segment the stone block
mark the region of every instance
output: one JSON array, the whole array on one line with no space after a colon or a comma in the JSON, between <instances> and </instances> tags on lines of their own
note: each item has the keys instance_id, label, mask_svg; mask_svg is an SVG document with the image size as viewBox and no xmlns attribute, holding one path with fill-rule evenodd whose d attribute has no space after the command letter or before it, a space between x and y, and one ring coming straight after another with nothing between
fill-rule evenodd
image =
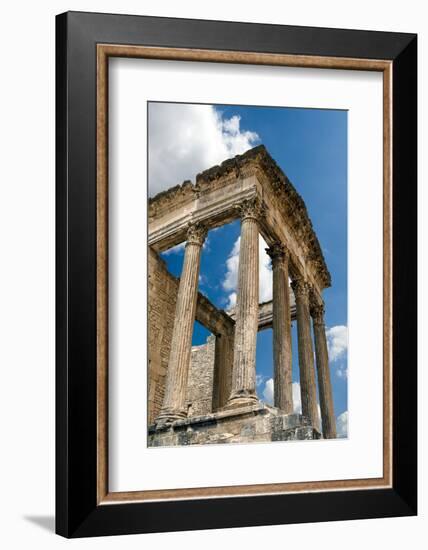
<instances>
[{"instance_id":1,"label":"stone block","mask_svg":"<svg viewBox=\"0 0 428 550\"><path fill-rule=\"evenodd\" d=\"M310 426L306 418L299 414L284 415L277 409L260 403L253 406L208 414L179 420L161 427L151 426L149 430L149 446L153 447L183 445L182 446L208 444L243 443L318 439L321 435L314 427Z\"/></svg>"}]
</instances>

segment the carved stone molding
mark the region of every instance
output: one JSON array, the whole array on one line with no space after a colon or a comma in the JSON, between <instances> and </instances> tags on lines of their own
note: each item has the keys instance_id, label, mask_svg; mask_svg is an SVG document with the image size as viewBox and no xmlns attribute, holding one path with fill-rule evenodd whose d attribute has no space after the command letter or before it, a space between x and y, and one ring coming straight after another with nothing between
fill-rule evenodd
<instances>
[{"instance_id":1,"label":"carved stone molding","mask_svg":"<svg viewBox=\"0 0 428 550\"><path fill-rule=\"evenodd\" d=\"M306 281L302 278L296 278L298 279L294 279L291 283L291 286L293 290L296 297L297 298L306 299L304 300L309 300L310 293L311 289L311 285Z\"/></svg>"},{"instance_id":2,"label":"carved stone molding","mask_svg":"<svg viewBox=\"0 0 428 550\"><path fill-rule=\"evenodd\" d=\"M260 220L264 214L265 210L265 206L258 196L245 200L237 206L237 208L240 214L241 220L250 219Z\"/></svg>"},{"instance_id":3,"label":"carved stone molding","mask_svg":"<svg viewBox=\"0 0 428 550\"><path fill-rule=\"evenodd\" d=\"M191 199L195 194L195 187L190 180L185 180L182 184L176 185L166 190L162 191L153 197L150 197L148 202L149 210L149 218L153 219L161 215L166 211L176 208L183 201Z\"/></svg>"},{"instance_id":4,"label":"carved stone molding","mask_svg":"<svg viewBox=\"0 0 428 550\"><path fill-rule=\"evenodd\" d=\"M312 305L310 310L311 316L312 316L314 325L323 325L325 324L324 320L325 308L324 304L315 304L317 305Z\"/></svg>"},{"instance_id":5,"label":"carved stone molding","mask_svg":"<svg viewBox=\"0 0 428 550\"><path fill-rule=\"evenodd\" d=\"M275 242L270 248L265 249L267 253L270 257L273 265L283 262L289 259L289 252L283 244L279 242Z\"/></svg>"},{"instance_id":6,"label":"carved stone molding","mask_svg":"<svg viewBox=\"0 0 428 550\"><path fill-rule=\"evenodd\" d=\"M200 223L194 223L189 226L187 230L187 244L194 244L202 246L205 240L207 233L207 227Z\"/></svg>"}]
</instances>

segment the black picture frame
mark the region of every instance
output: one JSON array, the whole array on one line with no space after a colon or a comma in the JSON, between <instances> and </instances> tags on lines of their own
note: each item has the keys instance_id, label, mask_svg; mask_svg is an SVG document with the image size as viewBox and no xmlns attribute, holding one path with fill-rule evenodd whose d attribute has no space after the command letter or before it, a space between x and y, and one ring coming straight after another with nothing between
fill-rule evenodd
<instances>
[{"instance_id":1,"label":"black picture frame","mask_svg":"<svg viewBox=\"0 0 428 550\"><path fill-rule=\"evenodd\" d=\"M416 515L417 508L417 184L417 35L410 34L211 21L73 12L67 12L56 17L56 449L56 533L66 537L77 537L328 521ZM274 53L311 56L327 56L391 61L393 101L392 118L392 215L393 336L392 341L393 479L391 488L181 500L97 505L97 470L96 275L96 173L97 169L96 116L96 47L98 43Z\"/></svg>"}]
</instances>

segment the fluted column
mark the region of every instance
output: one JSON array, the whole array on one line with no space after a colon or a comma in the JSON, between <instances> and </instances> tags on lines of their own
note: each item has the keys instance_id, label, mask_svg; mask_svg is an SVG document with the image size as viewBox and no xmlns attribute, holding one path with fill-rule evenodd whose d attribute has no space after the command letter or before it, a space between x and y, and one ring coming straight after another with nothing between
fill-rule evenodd
<instances>
[{"instance_id":1,"label":"fluted column","mask_svg":"<svg viewBox=\"0 0 428 550\"><path fill-rule=\"evenodd\" d=\"M329 365L328 352L325 329L324 314L324 305L316 305L311 308L313 323L316 359L321 415L323 438L336 438L336 427Z\"/></svg>"},{"instance_id":2,"label":"fluted column","mask_svg":"<svg viewBox=\"0 0 428 550\"><path fill-rule=\"evenodd\" d=\"M317 407L315 374L314 365L314 356L312 340L309 303L309 284L300 278L292 281L292 287L295 295L297 323L300 381L302 410L302 414L310 419L312 425L319 430L319 420Z\"/></svg>"},{"instance_id":3,"label":"fluted column","mask_svg":"<svg viewBox=\"0 0 428 550\"><path fill-rule=\"evenodd\" d=\"M240 206L241 222L241 231L237 296L232 381L232 388L228 403L225 407L232 408L257 403L256 386L255 380L256 376L255 365L258 322L259 282L259 241L258 218L262 213L261 202L255 198L243 202Z\"/></svg>"},{"instance_id":4,"label":"fluted column","mask_svg":"<svg viewBox=\"0 0 428 550\"><path fill-rule=\"evenodd\" d=\"M170 422L187 416L186 404L185 400L193 331L196 309L201 250L207 231L203 225L197 224L192 224L187 231L187 240L182 271L179 284L170 354L166 379L164 399L161 410L156 422L161 423Z\"/></svg>"},{"instance_id":5,"label":"fluted column","mask_svg":"<svg viewBox=\"0 0 428 550\"><path fill-rule=\"evenodd\" d=\"M293 411L292 386L292 358L291 335L291 318L289 292L289 273L288 264L289 258L284 246L279 243L274 243L267 251L272 260L273 278L273 346L274 370L274 405L286 413L290 415Z\"/></svg>"}]
</instances>

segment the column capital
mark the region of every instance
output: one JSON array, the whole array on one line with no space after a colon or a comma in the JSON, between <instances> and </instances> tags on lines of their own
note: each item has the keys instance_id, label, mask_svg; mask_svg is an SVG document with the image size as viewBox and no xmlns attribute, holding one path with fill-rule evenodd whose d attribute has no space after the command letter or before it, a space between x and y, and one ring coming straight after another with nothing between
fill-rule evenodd
<instances>
[{"instance_id":1,"label":"column capital","mask_svg":"<svg viewBox=\"0 0 428 550\"><path fill-rule=\"evenodd\" d=\"M281 242L277 241L277 242L273 243L270 247L265 249L267 253L270 257L273 265L281 263L289 259L289 254L287 248Z\"/></svg>"},{"instance_id":2,"label":"column capital","mask_svg":"<svg viewBox=\"0 0 428 550\"><path fill-rule=\"evenodd\" d=\"M324 304L313 304L310 310L314 325L325 325L324 320L325 308Z\"/></svg>"},{"instance_id":3,"label":"column capital","mask_svg":"<svg viewBox=\"0 0 428 550\"><path fill-rule=\"evenodd\" d=\"M291 286L296 297L302 298L308 300L310 294L311 286L305 279L301 278L296 278L291 282Z\"/></svg>"},{"instance_id":4,"label":"column capital","mask_svg":"<svg viewBox=\"0 0 428 550\"><path fill-rule=\"evenodd\" d=\"M240 203L237 207L241 217L241 221L248 219L253 219L258 220L264 216L265 210L265 206L261 199L257 196L247 199L246 199Z\"/></svg>"},{"instance_id":5,"label":"column capital","mask_svg":"<svg viewBox=\"0 0 428 550\"><path fill-rule=\"evenodd\" d=\"M188 243L189 244L195 244L199 246L202 246L205 240L207 233L207 227L201 223L197 222L189 225L187 231L187 240L186 247Z\"/></svg>"}]
</instances>

